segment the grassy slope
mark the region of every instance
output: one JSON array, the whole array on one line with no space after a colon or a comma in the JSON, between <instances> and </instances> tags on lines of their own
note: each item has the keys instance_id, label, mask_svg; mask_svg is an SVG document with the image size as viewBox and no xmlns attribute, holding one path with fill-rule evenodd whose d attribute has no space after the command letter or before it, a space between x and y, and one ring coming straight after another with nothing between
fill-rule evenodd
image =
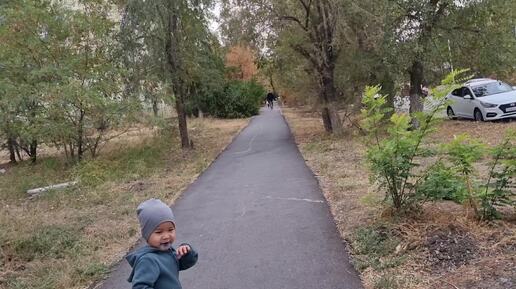
<instances>
[{"instance_id":1,"label":"grassy slope","mask_svg":"<svg viewBox=\"0 0 516 289\"><path fill-rule=\"evenodd\" d=\"M155 131L144 129L122 137L111 144L97 160L89 160L80 165L71 165L57 157L46 157L34 166L23 164L10 168L7 174L0 176L0 288L36 288L41 289L82 288L104 276L111 264L120 259L139 237L135 209L138 203L150 197L160 198L170 203L174 201L178 194L206 168L216 156L231 140L236 133L247 124L247 120L220 120L206 119L189 121L189 129L195 144L195 150L183 152L179 147L177 135L158 135ZM77 177L82 180L79 186L62 191L49 192L36 199L29 200L25 193L26 189L67 181Z\"/></svg>"}]
</instances>

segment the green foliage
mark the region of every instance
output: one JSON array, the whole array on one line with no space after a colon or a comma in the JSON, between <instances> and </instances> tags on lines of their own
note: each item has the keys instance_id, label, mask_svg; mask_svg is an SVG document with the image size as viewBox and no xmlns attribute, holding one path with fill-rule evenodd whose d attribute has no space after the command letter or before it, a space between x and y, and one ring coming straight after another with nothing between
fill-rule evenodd
<instances>
[{"instance_id":1,"label":"green foliage","mask_svg":"<svg viewBox=\"0 0 516 289\"><path fill-rule=\"evenodd\" d=\"M361 124L363 129L365 129L368 133L369 141L377 141L382 129L382 123L388 113L392 112L393 109L386 105L386 96L381 96L380 94L381 86L366 86L362 102L365 108L361 110L363 120Z\"/></svg>"},{"instance_id":2,"label":"green foliage","mask_svg":"<svg viewBox=\"0 0 516 289\"><path fill-rule=\"evenodd\" d=\"M443 147L448 159L451 163L453 168L462 179L462 181L465 186L465 191L466 195L464 199L468 200L470 206L477 212L476 192L478 191L478 186L474 181L473 177L474 171L474 163L480 159L481 159L485 152L485 147L477 141L473 140L466 134L461 134L449 143L444 145Z\"/></svg>"},{"instance_id":3,"label":"green foliage","mask_svg":"<svg viewBox=\"0 0 516 289\"><path fill-rule=\"evenodd\" d=\"M111 169L103 163L99 161L86 161L79 164L75 169L75 173L76 177L81 181L81 185L88 186L95 186L104 183L108 179L108 175Z\"/></svg>"},{"instance_id":4,"label":"green foliage","mask_svg":"<svg viewBox=\"0 0 516 289\"><path fill-rule=\"evenodd\" d=\"M434 117L436 112L446 107L447 103L444 97L454 86L457 81L462 82L466 79L462 75L468 70L462 70L449 75L443 80L443 84L432 91L433 98L439 102L430 113L419 113L413 114L421 125L418 129L411 129L409 115L395 113L390 118L388 123L384 123L385 116L390 110L386 107L386 96L379 95L380 87L369 87L365 90L362 126L366 132L367 160L372 173L371 180L386 193L386 198L398 212L408 209L426 200L451 200L465 204L473 209L478 219L491 219L498 216L496 205L515 205L515 193L511 186L516 170L515 132L511 131L500 145L495 148L491 154L493 160L487 183L481 186L474 165L486 155L487 149L483 144L466 135L459 135L449 143L441 146L441 151L435 150L423 143L425 137L434 130L437 122ZM438 155L434 163L421 170L418 159Z\"/></svg>"},{"instance_id":5,"label":"green foliage","mask_svg":"<svg viewBox=\"0 0 516 289\"><path fill-rule=\"evenodd\" d=\"M503 142L493 149L492 154L493 159L491 169L489 173L489 179L478 195L482 209L479 215L480 219L491 219L499 217L496 206L508 205L516 208L516 193L514 189L513 183L516 176L516 130L509 130ZM491 184L492 180L494 180L494 184Z\"/></svg>"},{"instance_id":6,"label":"green foliage","mask_svg":"<svg viewBox=\"0 0 516 289\"><path fill-rule=\"evenodd\" d=\"M122 179L135 179L152 174L157 168L161 168L166 161L167 150L170 149L166 138L156 137L139 146L127 148L112 156L108 159L103 159L87 160L77 164L74 170L74 176L79 180L81 185L89 187L95 187L103 184L108 181L114 181Z\"/></svg>"},{"instance_id":7,"label":"green foliage","mask_svg":"<svg viewBox=\"0 0 516 289\"><path fill-rule=\"evenodd\" d=\"M60 72L52 57L55 52L54 47L49 47L47 43L59 40L61 38L59 33L54 34L48 33L56 27L55 14L50 12L51 4L47 1L35 1L22 0L7 3L1 10L2 25L0 25L0 62L0 131L9 138L15 140L31 154L35 159L37 151L30 151L29 146L37 147L37 143L45 134L45 112L44 103L47 96L46 92L57 80Z\"/></svg>"},{"instance_id":8,"label":"green foliage","mask_svg":"<svg viewBox=\"0 0 516 289\"><path fill-rule=\"evenodd\" d=\"M417 194L424 199L435 200L452 200L459 203L463 202L467 194L467 190L463 181L459 176L456 170L441 161L438 161L427 171L424 177L417 187Z\"/></svg>"},{"instance_id":9,"label":"green foliage","mask_svg":"<svg viewBox=\"0 0 516 289\"><path fill-rule=\"evenodd\" d=\"M17 147L25 150L35 161L38 145L43 144L66 147L69 155L80 158L88 151L95 156L102 143L108 140L106 136L109 130L119 128L129 122L134 105L126 99L119 98L122 72L117 55L119 48L115 35L116 23L105 16L110 12L111 6L101 1L81 1L81 9L72 9L57 1L22 0L8 3L2 10L0 30L1 45L0 50L1 67L0 74L0 131L9 138L14 140Z\"/></svg>"},{"instance_id":10,"label":"green foliage","mask_svg":"<svg viewBox=\"0 0 516 289\"><path fill-rule=\"evenodd\" d=\"M516 56L514 52L516 48L516 39L514 29L515 24L514 19L514 11L516 11L516 2L503 0L493 0L489 1L468 1L469 3L448 17L448 21L452 23L460 23L460 30L450 30L444 29L442 36L449 41L451 51L449 51L446 43L442 43L439 50L442 55L450 55L454 65L471 67L473 71L481 75L495 75L500 79L514 77Z\"/></svg>"},{"instance_id":11,"label":"green foliage","mask_svg":"<svg viewBox=\"0 0 516 289\"><path fill-rule=\"evenodd\" d=\"M462 134L457 136L449 143L444 145L444 149L449 159L453 164L455 169L466 178L467 178L472 174L473 170L473 164L484 156L485 149L484 145L477 141L471 139L470 135Z\"/></svg>"},{"instance_id":12,"label":"green foliage","mask_svg":"<svg viewBox=\"0 0 516 289\"><path fill-rule=\"evenodd\" d=\"M371 178L386 194L386 200L390 202L397 211L402 211L411 207L421 200L418 190L421 180L428 180L425 176L416 174L416 169L419 165L415 158L431 155L432 151L425 148L422 144L425 137L434 130L439 120L434 117L437 112L443 110L447 103L444 98L447 92L454 88L455 82L467 70L460 70L453 73L444 80L442 86L438 89L433 90L435 97L439 102L429 113L418 113L413 115L421 125L416 129L411 129L411 119L409 115L396 113L391 116L387 124L382 125L382 121L390 110L385 108L386 96L379 95L380 87L370 87L366 88L363 99L362 118L363 116L362 126L366 132L367 160L372 173Z\"/></svg>"},{"instance_id":13,"label":"green foliage","mask_svg":"<svg viewBox=\"0 0 516 289\"><path fill-rule=\"evenodd\" d=\"M462 182L461 187L466 189L456 191L457 200L460 200L460 192L466 192L462 200L468 200L468 205L473 207L478 218L482 220L487 220L499 217L496 206L516 206L516 194L511 186L516 173L516 165L515 158L516 154L515 143L516 135L514 130L510 130L502 142L492 150L490 154L492 159L490 169L488 173L486 184L480 184L473 178L477 173L473 165L487 153L487 149L477 141L472 140L466 135L461 135L451 142L444 146L448 159L452 165L452 169L458 174L451 176L451 180L459 176Z\"/></svg>"},{"instance_id":14,"label":"green foliage","mask_svg":"<svg viewBox=\"0 0 516 289\"><path fill-rule=\"evenodd\" d=\"M266 92L263 86L253 80L249 81L233 81L229 82L222 93L216 94L206 100L205 106L208 113L214 116L224 118L236 118L249 117L258 113Z\"/></svg>"},{"instance_id":15,"label":"green foliage","mask_svg":"<svg viewBox=\"0 0 516 289\"><path fill-rule=\"evenodd\" d=\"M226 71L226 68L220 51L217 50L205 49L198 56L198 66L203 71L196 71L196 75L193 75L192 90L193 93L186 99L186 112L190 115L198 115L200 110L204 113L213 114L213 105L219 97L224 94L224 88L226 85L226 80L224 76Z\"/></svg>"}]
</instances>

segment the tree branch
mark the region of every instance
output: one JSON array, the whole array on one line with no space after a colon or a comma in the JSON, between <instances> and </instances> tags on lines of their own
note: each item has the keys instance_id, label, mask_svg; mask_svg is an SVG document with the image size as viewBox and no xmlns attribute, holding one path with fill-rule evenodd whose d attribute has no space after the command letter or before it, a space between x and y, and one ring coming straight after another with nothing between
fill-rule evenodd
<instances>
[{"instance_id":1,"label":"tree branch","mask_svg":"<svg viewBox=\"0 0 516 289\"><path fill-rule=\"evenodd\" d=\"M293 16L285 15L283 16L278 16L279 20L284 20L296 22L304 31L308 31L307 27L304 26L299 19Z\"/></svg>"}]
</instances>

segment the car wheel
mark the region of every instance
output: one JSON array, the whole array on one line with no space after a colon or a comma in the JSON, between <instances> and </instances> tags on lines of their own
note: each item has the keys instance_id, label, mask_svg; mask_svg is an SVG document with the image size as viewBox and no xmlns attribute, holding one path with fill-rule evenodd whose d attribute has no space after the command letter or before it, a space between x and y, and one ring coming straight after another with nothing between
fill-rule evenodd
<instances>
[{"instance_id":1,"label":"car wheel","mask_svg":"<svg viewBox=\"0 0 516 289\"><path fill-rule=\"evenodd\" d=\"M456 119L456 117L453 110L449 105L447 108L447 115L449 119Z\"/></svg>"},{"instance_id":2,"label":"car wheel","mask_svg":"<svg viewBox=\"0 0 516 289\"><path fill-rule=\"evenodd\" d=\"M478 108L475 108L474 113L474 120L477 121L484 121L483 116L481 112Z\"/></svg>"}]
</instances>

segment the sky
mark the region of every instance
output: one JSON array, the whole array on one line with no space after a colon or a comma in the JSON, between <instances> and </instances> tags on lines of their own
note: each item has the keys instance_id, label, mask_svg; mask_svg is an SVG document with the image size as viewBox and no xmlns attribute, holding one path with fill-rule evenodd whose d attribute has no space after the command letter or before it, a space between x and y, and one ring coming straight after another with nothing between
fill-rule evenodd
<instances>
[{"instance_id":1,"label":"sky","mask_svg":"<svg viewBox=\"0 0 516 289\"><path fill-rule=\"evenodd\" d=\"M220 40L220 34L218 31L219 25L220 27L219 20L221 7L219 2L218 4L218 1L212 9L210 9L214 17L211 17L213 18L209 20L210 24L209 23L209 28L213 34L215 34Z\"/></svg>"}]
</instances>

